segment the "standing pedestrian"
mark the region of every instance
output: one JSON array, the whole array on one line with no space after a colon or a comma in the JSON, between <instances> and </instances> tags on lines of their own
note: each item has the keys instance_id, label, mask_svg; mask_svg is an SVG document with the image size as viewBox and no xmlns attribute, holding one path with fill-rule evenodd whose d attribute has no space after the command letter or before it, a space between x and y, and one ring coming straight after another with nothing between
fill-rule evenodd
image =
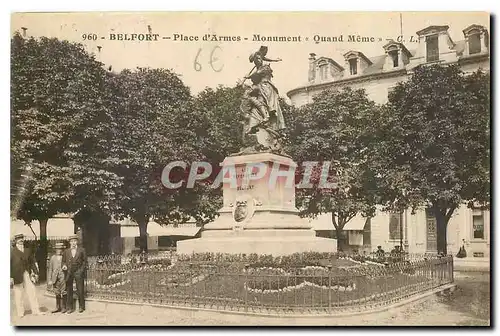
<instances>
[{"instance_id":1,"label":"standing pedestrian","mask_svg":"<svg viewBox=\"0 0 500 336\"><path fill-rule=\"evenodd\" d=\"M85 249L79 246L78 245L78 235L70 236L70 247L66 249L62 256L62 270L66 272L66 283L67 299L66 306L67 310L66 313L70 314L74 312L73 301L73 282L76 282L76 288L79 305L79 312L81 313L85 310L84 285L84 281L87 263Z\"/></svg>"},{"instance_id":2,"label":"standing pedestrian","mask_svg":"<svg viewBox=\"0 0 500 336\"><path fill-rule=\"evenodd\" d=\"M65 313L66 311L67 294L66 287L66 280L65 273L62 269L62 253L65 246L63 242L57 242L55 248L56 248L56 252L50 259L48 267L48 284L49 288L53 290L56 297L56 309L51 313L56 313L58 312Z\"/></svg>"},{"instance_id":3,"label":"standing pedestrian","mask_svg":"<svg viewBox=\"0 0 500 336\"><path fill-rule=\"evenodd\" d=\"M23 291L25 292L31 308L32 314L37 315L41 315L41 313L36 291L35 284L38 279L39 270L33 255L30 250L24 248L24 234L19 234L14 236L14 245L11 249L10 267L11 269L11 284L13 288L17 317L23 317L25 313L24 308Z\"/></svg>"}]
</instances>

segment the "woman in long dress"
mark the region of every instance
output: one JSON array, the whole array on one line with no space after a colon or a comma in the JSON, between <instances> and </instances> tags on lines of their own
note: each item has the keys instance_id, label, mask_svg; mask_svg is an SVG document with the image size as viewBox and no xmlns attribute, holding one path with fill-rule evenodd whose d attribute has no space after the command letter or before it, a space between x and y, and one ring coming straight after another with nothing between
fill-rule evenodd
<instances>
[{"instance_id":1,"label":"woman in long dress","mask_svg":"<svg viewBox=\"0 0 500 336\"><path fill-rule=\"evenodd\" d=\"M278 90L272 82L273 72L269 64L263 62L277 62L282 60L280 59L270 59L265 57L267 53L267 47L261 47L258 51L251 54L248 61L255 63L255 71L247 77L253 82L253 91L250 95L257 98L260 103L259 110L263 117L263 123L269 128L275 131L279 131L285 128L285 124L284 119L279 102L279 94Z\"/></svg>"}]
</instances>

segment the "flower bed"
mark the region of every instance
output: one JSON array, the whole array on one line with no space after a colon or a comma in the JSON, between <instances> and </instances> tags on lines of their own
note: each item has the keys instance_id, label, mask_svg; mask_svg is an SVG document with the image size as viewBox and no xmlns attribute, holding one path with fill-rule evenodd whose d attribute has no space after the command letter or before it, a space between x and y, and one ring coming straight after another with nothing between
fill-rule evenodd
<instances>
[{"instance_id":1,"label":"flower bed","mask_svg":"<svg viewBox=\"0 0 500 336\"><path fill-rule=\"evenodd\" d=\"M126 279L124 280L119 282L113 283L103 284L99 284L97 281L93 280L88 280L86 284L91 285L98 289L107 289L114 288L118 287L123 286L131 282L131 280L130 279Z\"/></svg>"},{"instance_id":2,"label":"flower bed","mask_svg":"<svg viewBox=\"0 0 500 336\"><path fill-rule=\"evenodd\" d=\"M338 266L352 264L352 262L346 260L340 261L338 253L329 253L308 252L304 253L297 253L286 256L279 256L251 254L241 254L235 255L231 254L211 253L200 253L189 255L179 255L178 260L185 263L194 262L219 263L223 264L238 263L254 268L265 267L280 267L285 268L294 267L317 266L326 266L329 264L334 264Z\"/></svg>"},{"instance_id":3,"label":"flower bed","mask_svg":"<svg viewBox=\"0 0 500 336\"><path fill-rule=\"evenodd\" d=\"M329 290L348 291L352 291L356 289L356 284L354 283L346 286L344 285L333 284L323 281L319 281L321 284L316 283L317 280L313 280L313 282L308 281L304 279L299 279L296 285L282 286L279 285L279 280L277 283L278 285L273 288L273 286L268 286L272 288L267 289L251 287L252 283L247 286L245 283L244 289L251 292L268 294L269 293L285 292L294 291L303 288L307 286L319 288Z\"/></svg>"},{"instance_id":4,"label":"flower bed","mask_svg":"<svg viewBox=\"0 0 500 336\"><path fill-rule=\"evenodd\" d=\"M102 262L92 265L90 274L91 274L90 282L96 285L97 288L110 288L115 284L122 285L130 282L130 279L125 279L119 282L113 282L114 279L123 278L133 272L150 271L166 271L172 268L173 266L172 262L168 259L162 259L158 258L147 262L147 264L138 263L120 264L119 265L108 262Z\"/></svg>"},{"instance_id":5,"label":"flower bed","mask_svg":"<svg viewBox=\"0 0 500 336\"><path fill-rule=\"evenodd\" d=\"M147 264L128 265L106 274L105 281L97 282L89 282L90 295L103 296L121 297L125 300L163 302L179 302L215 306L222 306L230 302L243 302L246 306L286 308L341 307L369 302L377 303L397 298L430 288L436 285L435 279L441 270L432 261L425 260L402 263L392 263L384 266L371 264L369 260L360 261L347 256L314 254L298 256L276 258L268 256L216 256L209 254L180 257L178 262L173 264L160 260L154 264L150 258ZM203 259L217 259L210 261ZM271 261L277 265L270 265Z\"/></svg>"},{"instance_id":6,"label":"flower bed","mask_svg":"<svg viewBox=\"0 0 500 336\"><path fill-rule=\"evenodd\" d=\"M327 268L318 266L309 266L302 268L296 269L292 271L286 271L281 268L269 268L269 267L253 269L249 269L247 278L248 280L244 287L247 290L266 293L292 290L306 286L311 286L326 289L345 291L351 291L357 288L353 279L346 276L332 276L329 272Z\"/></svg>"},{"instance_id":7,"label":"flower bed","mask_svg":"<svg viewBox=\"0 0 500 336\"><path fill-rule=\"evenodd\" d=\"M157 284L161 286L172 287L187 287L195 284L206 279L206 278L210 276L209 274L198 274L200 275L184 277L172 276L168 276L161 279Z\"/></svg>"}]
</instances>

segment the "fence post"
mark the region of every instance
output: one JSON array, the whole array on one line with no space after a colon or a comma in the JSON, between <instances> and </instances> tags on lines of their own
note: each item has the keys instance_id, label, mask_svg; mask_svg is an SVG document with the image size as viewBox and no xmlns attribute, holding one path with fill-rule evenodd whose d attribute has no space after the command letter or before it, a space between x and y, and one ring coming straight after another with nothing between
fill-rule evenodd
<instances>
[{"instance_id":1,"label":"fence post","mask_svg":"<svg viewBox=\"0 0 500 336\"><path fill-rule=\"evenodd\" d=\"M329 313L331 310L331 275L332 265L330 264L327 265L328 269L328 279L329 277L328 286L328 305Z\"/></svg>"},{"instance_id":2,"label":"fence post","mask_svg":"<svg viewBox=\"0 0 500 336\"><path fill-rule=\"evenodd\" d=\"M248 309L248 291L249 287L248 280L248 274L249 264L245 264L245 270L244 291L244 300L245 310L247 313Z\"/></svg>"},{"instance_id":3,"label":"fence post","mask_svg":"<svg viewBox=\"0 0 500 336\"><path fill-rule=\"evenodd\" d=\"M194 282L195 279L193 277L193 264L191 261L189 264L189 284L188 289L189 295L186 296L189 298L188 301L189 299L191 306L193 302L194 303L195 300L193 300L194 298L193 292Z\"/></svg>"}]
</instances>

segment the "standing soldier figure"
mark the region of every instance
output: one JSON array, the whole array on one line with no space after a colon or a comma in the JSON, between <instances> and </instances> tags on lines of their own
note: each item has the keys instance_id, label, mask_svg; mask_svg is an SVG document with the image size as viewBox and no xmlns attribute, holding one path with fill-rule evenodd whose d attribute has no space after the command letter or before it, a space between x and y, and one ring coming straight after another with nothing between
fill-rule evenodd
<instances>
[{"instance_id":1,"label":"standing soldier figure","mask_svg":"<svg viewBox=\"0 0 500 336\"><path fill-rule=\"evenodd\" d=\"M48 269L48 284L49 288L52 288L56 297L56 310L52 311L52 313L58 313L56 312L66 313L66 303L67 297L66 284L65 273L62 269L62 253L64 249L64 243L58 242L56 245L56 254L52 256L49 262Z\"/></svg>"}]
</instances>

